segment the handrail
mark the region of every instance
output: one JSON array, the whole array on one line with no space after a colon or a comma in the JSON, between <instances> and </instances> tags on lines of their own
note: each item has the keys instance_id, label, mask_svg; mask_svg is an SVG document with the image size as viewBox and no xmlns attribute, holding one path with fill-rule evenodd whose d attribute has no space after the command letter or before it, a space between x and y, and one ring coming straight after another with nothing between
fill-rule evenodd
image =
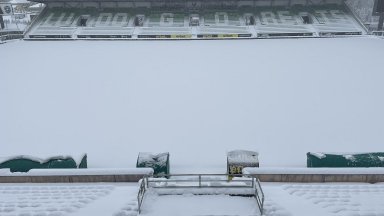
<instances>
[{"instance_id":1,"label":"handrail","mask_svg":"<svg viewBox=\"0 0 384 216\"><path fill-rule=\"evenodd\" d=\"M263 215L264 205L264 193L261 187L261 186L260 182L258 178L255 178L255 198L260 211L261 215ZM261 194L261 199L260 197Z\"/></svg>"},{"instance_id":2,"label":"handrail","mask_svg":"<svg viewBox=\"0 0 384 216\"><path fill-rule=\"evenodd\" d=\"M140 215L141 211L141 206L143 202L144 197L147 187L147 177L144 177L141 181L138 194L137 196L138 204L138 212Z\"/></svg>"},{"instance_id":3,"label":"handrail","mask_svg":"<svg viewBox=\"0 0 384 216\"><path fill-rule=\"evenodd\" d=\"M39 20L47 13L48 9L48 7L44 7L43 9L31 22L24 30L24 37L26 36L35 24Z\"/></svg>"},{"instance_id":4,"label":"handrail","mask_svg":"<svg viewBox=\"0 0 384 216\"><path fill-rule=\"evenodd\" d=\"M1 31L0 34L0 42L3 43L5 42L3 41L17 39L22 39L23 37L23 32L21 31Z\"/></svg>"},{"instance_id":5,"label":"handrail","mask_svg":"<svg viewBox=\"0 0 384 216\"><path fill-rule=\"evenodd\" d=\"M384 31L372 31L372 35L379 36L384 36Z\"/></svg>"},{"instance_id":6,"label":"handrail","mask_svg":"<svg viewBox=\"0 0 384 216\"><path fill-rule=\"evenodd\" d=\"M364 33L369 33L369 30L361 20L359 15L346 3L346 1L343 2L344 6L345 7L346 7L349 12L353 15L355 19L358 23L363 29L366 32Z\"/></svg>"},{"instance_id":7,"label":"handrail","mask_svg":"<svg viewBox=\"0 0 384 216\"><path fill-rule=\"evenodd\" d=\"M243 175L239 174L234 175L228 174L173 174L171 175L164 175L146 176L141 180L140 187L137 198L138 200L138 210L139 214L140 214L143 201L145 193L148 188L163 189L178 189L176 188L185 189L192 189L213 188L246 189L250 189L249 194L247 194L255 197L257 205L262 216L263 215L264 201L264 193L261 186L260 182L258 178L254 176ZM218 178L216 177L226 177L224 178Z\"/></svg>"},{"instance_id":8,"label":"handrail","mask_svg":"<svg viewBox=\"0 0 384 216\"><path fill-rule=\"evenodd\" d=\"M253 188L253 181L254 177L245 178L241 179L241 178L237 179L234 177L244 177L246 176L235 174L237 175L227 174L173 174L171 175L156 175L152 177L147 179L149 187L156 188ZM227 177L220 179L215 177ZM235 183L243 183L241 184L233 184ZM185 178L179 178L183 176ZM233 179L230 182L229 179Z\"/></svg>"}]
</instances>

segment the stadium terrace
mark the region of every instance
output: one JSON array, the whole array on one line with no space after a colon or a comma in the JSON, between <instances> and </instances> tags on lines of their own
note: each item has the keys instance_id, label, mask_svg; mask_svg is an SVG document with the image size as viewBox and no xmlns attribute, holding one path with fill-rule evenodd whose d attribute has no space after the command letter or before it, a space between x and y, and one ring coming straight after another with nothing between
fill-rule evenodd
<instances>
[{"instance_id":1,"label":"stadium terrace","mask_svg":"<svg viewBox=\"0 0 384 216\"><path fill-rule=\"evenodd\" d=\"M296 0L289 0L269 1L265 0L243 1L221 1L215 0L193 1L188 0L164 1L128 0L73 0L69 1L57 0L38 0L47 6L27 30L25 35L25 39L129 39L207 39L230 38L265 38L298 37L325 37L363 35L368 32L343 0L324 0L318 1Z\"/></svg>"}]
</instances>

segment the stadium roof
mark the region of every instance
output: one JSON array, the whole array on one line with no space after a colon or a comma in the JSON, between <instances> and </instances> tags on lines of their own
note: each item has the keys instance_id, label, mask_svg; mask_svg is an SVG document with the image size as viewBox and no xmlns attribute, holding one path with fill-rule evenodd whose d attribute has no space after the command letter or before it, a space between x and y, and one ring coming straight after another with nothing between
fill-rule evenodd
<instances>
[{"instance_id":1,"label":"stadium roof","mask_svg":"<svg viewBox=\"0 0 384 216\"><path fill-rule=\"evenodd\" d=\"M226 2L235 2L240 1L249 2L258 1L271 2L271 4L276 5L281 5L281 2L287 2L289 6L290 5L308 3L308 2L315 3L340 3L346 0L319 0L315 1L297 0L197 0L199 2L219 1ZM191 1L196 2L196 0L33 0L35 2L45 3L56 2L66 3L77 2L137 2L141 1L150 2L186 2Z\"/></svg>"}]
</instances>

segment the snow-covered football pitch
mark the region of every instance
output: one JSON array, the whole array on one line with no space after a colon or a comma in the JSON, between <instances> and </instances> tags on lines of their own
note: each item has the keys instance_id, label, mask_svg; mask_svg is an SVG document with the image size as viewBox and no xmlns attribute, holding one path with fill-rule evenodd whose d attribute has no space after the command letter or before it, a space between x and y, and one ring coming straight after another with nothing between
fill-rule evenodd
<instances>
[{"instance_id":1,"label":"snow-covered football pitch","mask_svg":"<svg viewBox=\"0 0 384 216\"><path fill-rule=\"evenodd\" d=\"M259 151L260 167L306 166L306 152L380 152L384 143L384 84L384 40L368 37L313 39L229 40L199 41L17 41L0 45L0 133L1 157L24 154L35 156L87 153L89 168L125 168L135 167L138 152L170 152L171 172L187 173L202 172L226 173L226 152L236 149Z\"/></svg>"},{"instance_id":2,"label":"snow-covered football pitch","mask_svg":"<svg viewBox=\"0 0 384 216\"><path fill-rule=\"evenodd\" d=\"M171 173L226 173L226 152L235 149L255 150L259 152L260 167L305 167L307 152L381 152L384 141L384 84L383 62L384 40L370 37L353 38L250 40L180 41L17 41L0 45L0 156L27 154L35 156L87 153L89 168L130 168L135 166L138 152L170 152ZM0 184L0 216L90 215L109 216L137 215L137 184L100 184ZM265 194L265 216L383 216L384 184L283 184L262 183ZM141 214L151 216L188 215L224 215L253 216L259 214L254 197L200 196L187 194L182 196L161 196L147 192Z\"/></svg>"}]
</instances>

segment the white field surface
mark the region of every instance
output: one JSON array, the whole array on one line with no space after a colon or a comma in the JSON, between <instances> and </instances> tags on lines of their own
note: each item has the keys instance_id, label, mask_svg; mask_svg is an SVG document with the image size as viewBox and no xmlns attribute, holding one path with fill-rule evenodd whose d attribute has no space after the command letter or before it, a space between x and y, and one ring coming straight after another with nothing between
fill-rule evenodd
<instances>
[{"instance_id":1,"label":"white field surface","mask_svg":"<svg viewBox=\"0 0 384 216\"><path fill-rule=\"evenodd\" d=\"M137 216L137 198L138 184L110 184L98 183L96 184L0 184L0 216L83 216L87 215L98 216ZM384 206L382 202L384 195L384 184L281 184L263 183L263 188L266 196L264 212L266 216L380 216L384 215ZM160 196L150 190L145 195L141 216L194 216L199 215L224 216L258 216L259 212L254 197L234 197L222 195L214 195L200 196L188 194L182 195L170 195Z\"/></svg>"},{"instance_id":2,"label":"white field surface","mask_svg":"<svg viewBox=\"0 0 384 216\"><path fill-rule=\"evenodd\" d=\"M170 152L171 172L191 173L196 172L226 172L226 152L236 149L254 150L259 152L260 167L304 167L306 163L306 152L360 152L383 151L384 137L384 75L383 62L384 40L366 37L354 38L253 40L176 41L16 41L0 45L0 156L25 154L33 156L71 154L71 152L88 154L88 166L94 168L129 168L135 166L138 152Z\"/></svg>"}]
</instances>

